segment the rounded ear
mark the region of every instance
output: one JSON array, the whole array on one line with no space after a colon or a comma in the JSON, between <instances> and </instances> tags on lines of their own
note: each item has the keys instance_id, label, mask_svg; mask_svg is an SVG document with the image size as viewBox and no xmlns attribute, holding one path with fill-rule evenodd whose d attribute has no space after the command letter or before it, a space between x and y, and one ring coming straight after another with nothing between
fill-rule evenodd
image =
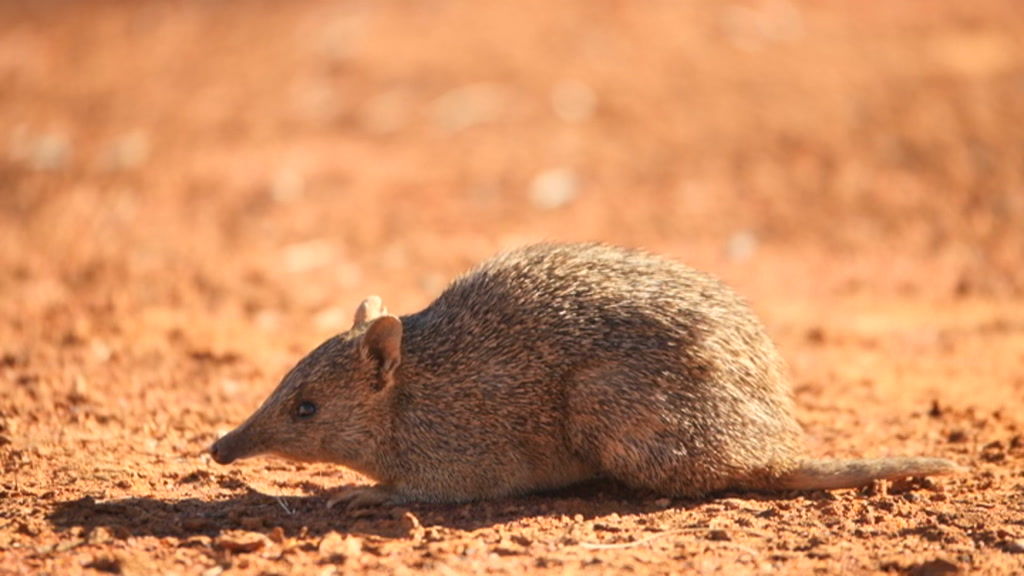
<instances>
[{"instance_id":1,"label":"rounded ear","mask_svg":"<svg viewBox=\"0 0 1024 576\"><path fill-rule=\"evenodd\" d=\"M354 315L353 329L354 328L372 321L382 316L387 315L387 311L383 304L382 299L376 295L371 295L366 298L358 307Z\"/></svg>"},{"instance_id":2,"label":"rounded ear","mask_svg":"<svg viewBox=\"0 0 1024 576\"><path fill-rule=\"evenodd\" d=\"M394 383L395 372L401 362L401 344L403 332L401 321L396 316L386 315L373 320L360 339L360 348L365 358L375 362L378 376L375 388L379 390Z\"/></svg>"}]
</instances>

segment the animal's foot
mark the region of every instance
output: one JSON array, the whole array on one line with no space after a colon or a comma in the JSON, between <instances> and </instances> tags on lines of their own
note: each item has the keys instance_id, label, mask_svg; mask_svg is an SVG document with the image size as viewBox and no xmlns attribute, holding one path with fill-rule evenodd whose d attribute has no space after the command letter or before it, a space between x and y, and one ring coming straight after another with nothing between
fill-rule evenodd
<instances>
[{"instance_id":1,"label":"animal's foot","mask_svg":"<svg viewBox=\"0 0 1024 576\"><path fill-rule=\"evenodd\" d=\"M346 510L379 506L397 503L396 494L388 488L377 486L367 486L363 487L350 487L334 493L328 499L326 506L329 510L340 504L344 504Z\"/></svg>"}]
</instances>

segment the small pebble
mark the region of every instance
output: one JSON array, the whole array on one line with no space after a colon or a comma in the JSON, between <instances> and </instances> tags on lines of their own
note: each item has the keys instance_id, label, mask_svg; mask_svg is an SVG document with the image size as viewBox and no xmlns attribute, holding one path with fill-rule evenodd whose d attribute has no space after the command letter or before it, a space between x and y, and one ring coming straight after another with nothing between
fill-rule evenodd
<instances>
[{"instance_id":1,"label":"small pebble","mask_svg":"<svg viewBox=\"0 0 1024 576\"><path fill-rule=\"evenodd\" d=\"M708 531L708 539L715 541L727 541L731 540L731 538L727 531L720 529L716 529Z\"/></svg>"},{"instance_id":2,"label":"small pebble","mask_svg":"<svg viewBox=\"0 0 1024 576\"><path fill-rule=\"evenodd\" d=\"M456 132L494 121L503 113L507 97L507 90L498 84L477 83L458 87L438 97L433 104L433 112L435 123L446 132Z\"/></svg>"},{"instance_id":3,"label":"small pebble","mask_svg":"<svg viewBox=\"0 0 1024 576\"><path fill-rule=\"evenodd\" d=\"M757 250L759 242L757 236L752 231L746 230L735 233L729 238L726 249L727 255L731 260L738 261L743 261L748 260L754 255Z\"/></svg>"},{"instance_id":4,"label":"small pebble","mask_svg":"<svg viewBox=\"0 0 1024 576\"><path fill-rule=\"evenodd\" d=\"M529 198L534 207L543 210L553 210L564 206L570 203L579 195L579 178L571 168L560 167L547 170L540 173L533 179L529 191Z\"/></svg>"},{"instance_id":5,"label":"small pebble","mask_svg":"<svg viewBox=\"0 0 1024 576\"><path fill-rule=\"evenodd\" d=\"M39 134L33 134L23 127L19 127L12 138L9 150L9 157L16 162L22 163L37 171L55 171L66 167L72 157L72 146L70 140L66 134L56 131L52 131Z\"/></svg>"},{"instance_id":6,"label":"small pebble","mask_svg":"<svg viewBox=\"0 0 1024 576\"><path fill-rule=\"evenodd\" d=\"M101 167L112 172L132 170L138 168L146 162L149 156L150 146L149 139L145 132L138 130L121 135L108 145L100 160Z\"/></svg>"},{"instance_id":7,"label":"small pebble","mask_svg":"<svg viewBox=\"0 0 1024 576\"><path fill-rule=\"evenodd\" d=\"M334 260L334 245L326 240L311 240L290 244L282 250L282 261L284 266L289 272L296 273L307 272L325 267Z\"/></svg>"},{"instance_id":8,"label":"small pebble","mask_svg":"<svg viewBox=\"0 0 1024 576\"><path fill-rule=\"evenodd\" d=\"M237 553L252 552L261 549L265 544L265 537L261 534L249 532L247 533L237 533L225 534L217 538L214 542L215 547Z\"/></svg>"},{"instance_id":9,"label":"small pebble","mask_svg":"<svg viewBox=\"0 0 1024 576\"><path fill-rule=\"evenodd\" d=\"M1003 543L1003 549L1009 553L1020 554L1024 554L1024 539L1019 539L1015 540L1009 540Z\"/></svg>"}]
</instances>

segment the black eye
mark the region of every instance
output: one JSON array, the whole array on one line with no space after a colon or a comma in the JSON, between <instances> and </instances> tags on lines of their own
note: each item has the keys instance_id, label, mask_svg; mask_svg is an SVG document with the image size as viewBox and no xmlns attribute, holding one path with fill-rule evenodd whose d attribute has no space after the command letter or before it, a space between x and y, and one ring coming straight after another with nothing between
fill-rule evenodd
<instances>
[{"instance_id":1,"label":"black eye","mask_svg":"<svg viewBox=\"0 0 1024 576\"><path fill-rule=\"evenodd\" d=\"M297 416L300 418L308 418L314 415L317 410L317 406L313 403L308 401L304 401L298 405L297 410Z\"/></svg>"}]
</instances>

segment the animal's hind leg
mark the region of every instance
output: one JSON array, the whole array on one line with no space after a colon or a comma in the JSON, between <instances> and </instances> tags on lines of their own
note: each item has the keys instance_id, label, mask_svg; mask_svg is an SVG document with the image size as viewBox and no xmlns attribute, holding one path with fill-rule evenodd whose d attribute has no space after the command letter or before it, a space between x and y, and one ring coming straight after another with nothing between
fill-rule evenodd
<instances>
[{"instance_id":1,"label":"animal's hind leg","mask_svg":"<svg viewBox=\"0 0 1024 576\"><path fill-rule=\"evenodd\" d=\"M730 486L738 471L731 466L704 403L695 403L693 397L679 392L686 389L677 382L654 381L638 382L624 370L579 375L567 398L569 443L581 457L587 459L605 475L632 487L672 496L695 497Z\"/></svg>"}]
</instances>

